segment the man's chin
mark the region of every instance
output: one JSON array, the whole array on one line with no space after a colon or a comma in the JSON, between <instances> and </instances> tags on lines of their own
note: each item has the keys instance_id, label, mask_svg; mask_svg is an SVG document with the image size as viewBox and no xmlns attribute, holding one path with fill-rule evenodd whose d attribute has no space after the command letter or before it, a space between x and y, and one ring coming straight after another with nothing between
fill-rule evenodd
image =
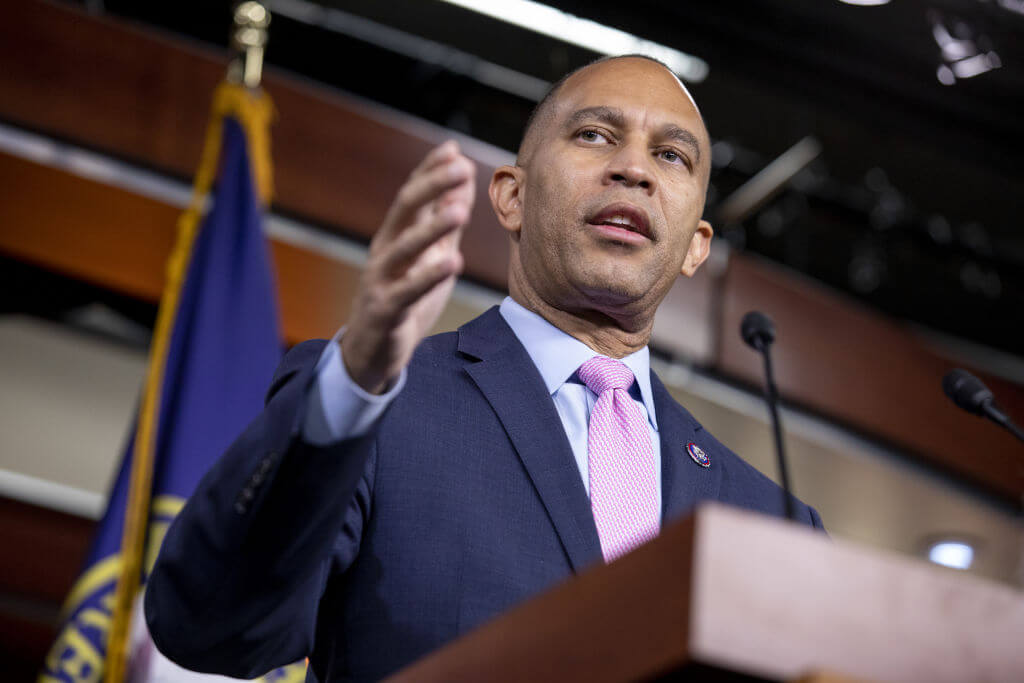
<instances>
[{"instance_id":1,"label":"man's chin","mask_svg":"<svg viewBox=\"0 0 1024 683\"><path fill-rule=\"evenodd\" d=\"M642 304L650 293L650 289L643 280L624 278L621 273L617 277L593 278L579 288L588 301L600 308L613 307L611 308L634 307Z\"/></svg>"}]
</instances>

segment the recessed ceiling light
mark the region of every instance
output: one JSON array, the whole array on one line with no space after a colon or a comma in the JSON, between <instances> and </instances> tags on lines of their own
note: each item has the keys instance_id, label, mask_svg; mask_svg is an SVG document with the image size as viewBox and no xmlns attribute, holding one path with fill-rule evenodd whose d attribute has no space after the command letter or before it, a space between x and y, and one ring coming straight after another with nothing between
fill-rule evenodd
<instances>
[{"instance_id":1,"label":"recessed ceiling light","mask_svg":"<svg viewBox=\"0 0 1024 683\"><path fill-rule=\"evenodd\" d=\"M948 567L961 570L969 568L973 561L974 549L970 544L962 541L940 541L931 545L928 551L928 559L934 563Z\"/></svg>"},{"instance_id":2,"label":"recessed ceiling light","mask_svg":"<svg viewBox=\"0 0 1024 683\"><path fill-rule=\"evenodd\" d=\"M840 2L847 4L859 6L878 6L888 4L891 0L840 0Z\"/></svg>"},{"instance_id":3,"label":"recessed ceiling light","mask_svg":"<svg viewBox=\"0 0 1024 683\"><path fill-rule=\"evenodd\" d=\"M709 67L704 60L669 47L590 20L578 17L553 7L531 0L444 0L449 3L605 55L642 54L656 58L663 62L685 81L699 83L707 78Z\"/></svg>"}]
</instances>

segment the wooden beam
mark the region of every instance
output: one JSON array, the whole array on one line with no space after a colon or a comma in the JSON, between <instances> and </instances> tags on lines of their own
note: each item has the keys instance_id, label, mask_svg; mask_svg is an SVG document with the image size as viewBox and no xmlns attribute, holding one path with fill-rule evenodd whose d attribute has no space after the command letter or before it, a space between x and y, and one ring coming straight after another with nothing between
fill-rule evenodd
<instances>
[{"instance_id":1,"label":"wooden beam","mask_svg":"<svg viewBox=\"0 0 1024 683\"><path fill-rule=\"evenodd\" d=\"M993 424L963 412L942 394L941 377L957 363L925 346L921 338L900 325L844 296L770 263L750 256L731 260L722 291L720 370L759 387L763 382L762 358L743 343L738 332L743 314L750 310L761 310L775 318L779 336L772 350L777 382L784 399L886 440L937 466L957 474L1017 502L1024 491L1024 462L1021 444ZM974 370L993 390L1012 415L1024 415L1024 389Z\"/></svg>"},{"instance_id":2,"label":"wooden beam","mask_svg":"<svg viewBox=\"0 0 1024 683\"><path fill-rule=\"evenodd\" d=\"M4 655L5 680L29 680L36 675L47 651L54 641L59 610L81 569L95 526L95 522L0 496L0 543L5 550L0 556L0 644L0 654ZM32 675L26 679L14 673L28 671Z\"/></svg>"},{"instance_id":3,"label":"wooden beam","mask_svg":"<svg viewBox=\"0 0 1024 683\"><path fill-rule=\"evenodd\" d=\"M0 253L145 301L158 302L164 285L166 262L173 242L180 209L130 192L11 156L0 152L0 186L4 187L7 198L0 206ZM276 271L284 335L289 345L314 337L330 337L345 320L358 278L358 269L318 254L273 240L271 249Z\"/></svg>"}]
</instances>

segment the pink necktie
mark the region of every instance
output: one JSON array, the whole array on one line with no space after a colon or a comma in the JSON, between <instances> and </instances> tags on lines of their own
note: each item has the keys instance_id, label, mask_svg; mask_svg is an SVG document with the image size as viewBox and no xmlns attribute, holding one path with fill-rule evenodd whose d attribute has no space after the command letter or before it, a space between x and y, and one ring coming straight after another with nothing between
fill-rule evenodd
<instances>
[{"instance_id":1,"label":"pink necktie","mask_svg":"<svg viewBox=\"0 0 1024 683\"><path fill-rule=\"evenodd\" d=\"M598 397L590 416L588 435L588 456L591 505L605 561L609 562L656 536L659 530L655 468L650 433L642 413L628 392L635 378L630 369L618 360L597 356L582 364L578 371L579 377Z\"/></svg>"}]
</instances>

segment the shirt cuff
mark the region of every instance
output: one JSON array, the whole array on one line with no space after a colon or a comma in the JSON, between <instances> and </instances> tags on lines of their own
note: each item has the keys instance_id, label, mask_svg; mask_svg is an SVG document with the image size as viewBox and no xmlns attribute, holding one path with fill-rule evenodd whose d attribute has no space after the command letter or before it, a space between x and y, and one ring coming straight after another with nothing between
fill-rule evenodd
<instances>
[{"instance_id":1,"label":"shirt cuff","mask_svg":"<svg viewBox=\"0 0 1024 683\"><path fill-rule=\"evenodd\" d=\"M316 446L323 446L345 439L363 436L370 430L405 385L407 371L403 368L397 380L384 394L378 395L367 392L352 380L345 367L338 342L345 331L343 327L326 346L317 363L315 380L308 390L305 420L303 426L303 437L306 442Z\"/></svg>"}]
</instances>

